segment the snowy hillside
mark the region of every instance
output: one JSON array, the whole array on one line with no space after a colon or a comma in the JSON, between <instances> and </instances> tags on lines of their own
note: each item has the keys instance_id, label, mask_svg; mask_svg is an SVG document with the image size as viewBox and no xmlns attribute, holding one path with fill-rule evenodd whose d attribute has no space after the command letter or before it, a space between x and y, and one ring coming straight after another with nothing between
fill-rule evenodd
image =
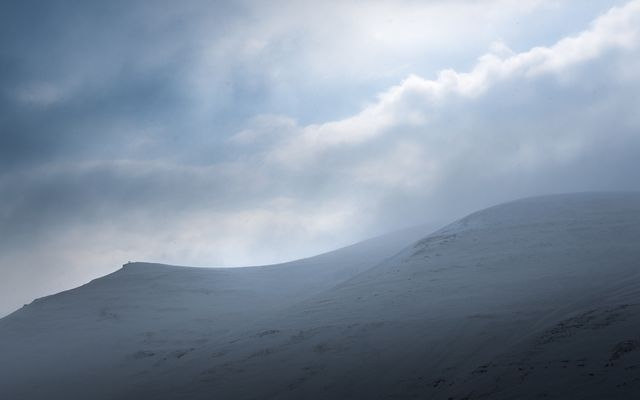
<instances>
[{"instance_id":1,"label":"snowy hillside","mask_svg":"<svg viewBox=\"0 0 640 400\"><path fill-rule=\"evenodd\" d=\"M537 398L622 399L640 397L640 194L604 193L563 195L525 199L477 212L427 236L416 231L387 236L314 258L276 266L235 269L199 269L135 263L80 288L39 300L0 321L0 398L17 399L357 399L416 398L439 399L508 399Z\"/></svg>"},{"instance_id":2,"label":"snowy hillside","mask_svg":"<svg viewBox=\"0 0 640 400\"><path fill-rule=\"evenodd\" d=\"M318 256L278 265L238 268L192 268L143 263L131 263L116 272L75 289L40 299L0 320L0 399L115 398L121 398L140 381L139 374L149 360L156 367L175 361L205 344L231 336L243 326L268 317L274 312L328 289L394 255L409 243L429 233L429 228L422 226L386 235Z\"/></svg>"}]
</instances>

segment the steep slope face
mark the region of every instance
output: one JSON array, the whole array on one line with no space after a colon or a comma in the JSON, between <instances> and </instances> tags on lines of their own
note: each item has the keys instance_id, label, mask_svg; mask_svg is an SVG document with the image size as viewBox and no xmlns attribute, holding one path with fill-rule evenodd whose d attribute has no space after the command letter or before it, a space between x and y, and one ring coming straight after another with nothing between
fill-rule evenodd
<instances>
[{"instance_id":1,"label":"steep slope face","mask_svg":"<svg viewBox=\"0 0 640 400\"><path fill-rule=\"evenodd\" d=\"M393 258L353 278L254 325L228 343L206 347L179 363L181 372L168 388L151 379L140 387L137 397L163 386L160 397L173 398L184 392L195 398L428 398L432 399L591 398L629 398L640 394L637 375L640 359L640 194L580 194L528 199L496 207L469 216L417 242ZM162 373L178 369L177 364Z\"/></svg>"},{"instance_id":2,"label":"steep slope face","mask_svg":"<svg viewBox=\"0 0 640 400\"><path fill-rule=\"evenodd\" d=\"M138 374L146 375L146 361L157 369L181 359L205 345L226 340L247 325L268 317L276 311L328 289L364 271L401 250L408 243L426 234L429 228L421 226L372 239L361 243L315 257L277 265L239 268L191 268L142 263L127 264L120 270L76 289L37 300L0 321L0 399L120 398L139 380Z\"/></svg>"},{"instance_id":3,"label":"steep slope face","mask_svg":"<svg viewBox=\"0 0 640 400\"><path fill-rule=\"evenodd\" d=\"M53 316L62 334L55 334L40 314L17 313L0 323L2 352L16 358L27 352L20 374L5 364L0 372L0 387L15 398L53 398L192 399L355 399L418 398L441 399L512 399L535 398L627 399L640 396L640 273L640 194L602 194L557 195L522 200L477 212L412 244L381 263L366 263L343 272L314 275L315 266L299 273L294 263L276 275L288 290L270 290L260 276L270 268L246 269L248 281L219 277L210 281L199 275L188 280L179 271L138 268L141 283L157 272L164 277L145 290L167 293L168 301L139 291L140 299L121 305L132 309L113 312L121 319L99 320L94 308L82 318L91 322L71 326L84 309L71 296L50 314L65 316L64 322ZM217 302L186 300L170 319L156 308L178 303L175 294L187 289L211 290ZM133 286L123 285L117 275L108 278L96 304L128 296ZM64 334L86 341L86 355L64 341ZM86 301L96 294L96 288L88 285L79 299ZM140 324L135 336L124 315ZM108 344L108 352L87 350ZM36 326L46 332L38 337L32 332ZM45 365L39 370L28 370L32 364ZM209 319L201 317L210 309L214 310ZM55 369L66 360L68 369ZM262 282L257 290L254 278ZM203 337L214 329L223 330Z\"/></svg>"}]
</instances>

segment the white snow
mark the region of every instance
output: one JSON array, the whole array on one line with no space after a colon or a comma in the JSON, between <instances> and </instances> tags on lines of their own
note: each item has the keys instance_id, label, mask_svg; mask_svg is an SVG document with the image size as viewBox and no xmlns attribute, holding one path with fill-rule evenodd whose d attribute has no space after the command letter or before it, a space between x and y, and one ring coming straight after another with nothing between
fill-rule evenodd
<instances>
[{"instance_id":1,"label":"white snow","mask_svg":"<svg viewBox=\"0 0 640 400\"><path fill-rule=\"evenodd\" d=\"M190 268L137 263L76 289L44 298L0 320L0 399L161 399L196 398L245 399L454 398L633 398L640 390L640 193L587 193L532 198L501 205L472 214L428 236L420 229L386 236L316 257L274 266L221 269Z\"/></svg>"}]
</instances>

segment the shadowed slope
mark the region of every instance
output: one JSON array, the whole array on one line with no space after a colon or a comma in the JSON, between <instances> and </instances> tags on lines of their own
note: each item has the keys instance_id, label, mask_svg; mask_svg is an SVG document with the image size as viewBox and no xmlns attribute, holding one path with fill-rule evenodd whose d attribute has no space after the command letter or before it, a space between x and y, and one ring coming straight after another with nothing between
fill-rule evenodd
<instances>
[{"instance_id":1,"label":"shadowed slope","mask_svg":"<svg viewBox=\"0 0 640 400\"><path fill-rule=\"evenodd\" d=\"M640 387L633 376L634 368L640 368L640 354L636 330L640 323L640 194L580 194L527 199L477 212L411 245L400 254L319 295L298 304L251 329L232 343L207 350L218 356L214 362L204 360L205 350L182 364L187 369L184 386L177 386L177 392L190 392L194 397L216 395L226 398L433 398L437 399L512 398L629 398L629 393L640 393ZM258 336L261 331L275 332L267 336Z\"/></svg>"}]
</instances>

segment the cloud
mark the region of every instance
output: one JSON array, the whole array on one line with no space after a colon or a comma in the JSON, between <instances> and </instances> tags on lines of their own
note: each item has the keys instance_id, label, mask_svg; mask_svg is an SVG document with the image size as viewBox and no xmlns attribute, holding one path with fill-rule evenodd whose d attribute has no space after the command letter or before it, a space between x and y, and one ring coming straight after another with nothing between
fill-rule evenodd
<instances>
[{"instance_id":1,"label":"cloud","mask_svg":"<svg viewBox=\"0 0 640 400\"><path fill-rule=\"evenodd\" d=\"M583 30L586 21L603 7L601 2L495 1L481 3L468 1L334 2L188 2L180 7L171 1L151 9L146 2L81 3L73 13L55 1L40 7L37 16L22 2L9 3L0 24L0 84L0 263L7 310L31 298L82 283L133 259L199 265L267 263L306 256L383 232L425 221L443 223L481 207L527 195L573 190L640 189L634 174L639 165L638 74L638 0L608 11Z\"/></svg>"},{"instance_id":2,"label":"cloud","mask_svg":"<svg viewBox=\"0 0 640 400\"><path fill-rule=\"evenodd\" d=\"M257 114L291 115L305 125L351 114L376 93L414 71L424 75L448 65L463 64L497 38L511 38L520 45L528 24L537 25L550 14L571 14L567 28L579 23L583 13L599 10L589 1L577 11L561 2L495 0L487 2L402 1L344 2L237 2L192 0L178 4L165 1L152 7L143 1L85 2L75 5L72 12L61 1L35 6L29 1L7 1L0 22L0 44L4 50L0 62L0 110L5 117L0 122L0 163L5 167L72 159L155 158L198 158L199 162L214 162L221 158L220 144ZM514 28L513 20L524 26ZM145 140L139 140L140 132L144 132Z\"/></svg>"},{"instance_id":3,"label":"cloud","mask_svg":"<svg viewBox=\"0 0 640 400\"><path fill-rule=\"evenodd\" d=\"M442 107L451 106L456 107L453 102L463 100L481 102L483 94L495 86L507 82L521 86L519 81L532 82L541 77L551 76L558 79L565 79L573 73L572 67L579 66L609 53L619 51L636 53L640 37L640 2L632 2L624 7L613 9L593 22L591 28L575 36L563 39L550 47L537 47L522 53L514 54L502 43L494 46L493 52L484 55L470 72L459 72L450 69L441 71L436 79L431 80L412 75L402 82L379 95L378 101L366 107L356 115L340 120L311 125L298 129L292 129L291 137L276 145L271 158L281 163L291 165L307 162L322 153L338 146L357 145L375 139L380 135L393 134L405 127L428 127L430 118ZM499 53L508 53L504 59L496 51L497 46ZM559 141L559 149L567 144Z\"/></svg>"},{"instance_id":4,"label":"cloud","mask_svg":"<svg viewBox=\"0 0 640 400\"><path fill-rule=\"evenodd\" d=\"M588 28L547 47L537 47L518 53L510 50L504 42L497 43L467 72L444 70L434 79L426 79L414 74L380 94L375 101L348 118L301 126L289 118L276 116L254 121L249 131L242 131L237 137L263 138L262 145L247 160L266 170L276 171L299 193L345 196L344 192L355 193L362 210L380 215L380 220L411 221L427 207L453 218L456 212L520 196L571 190L640 189L631 171L638 167L637 153L640 148L637 113L640 79L628 69L639 60L640 2L636 1L612 9L593 21ZM311 188L304 183L310 180L316 184Z\"/></svg>"}]
</instances>

